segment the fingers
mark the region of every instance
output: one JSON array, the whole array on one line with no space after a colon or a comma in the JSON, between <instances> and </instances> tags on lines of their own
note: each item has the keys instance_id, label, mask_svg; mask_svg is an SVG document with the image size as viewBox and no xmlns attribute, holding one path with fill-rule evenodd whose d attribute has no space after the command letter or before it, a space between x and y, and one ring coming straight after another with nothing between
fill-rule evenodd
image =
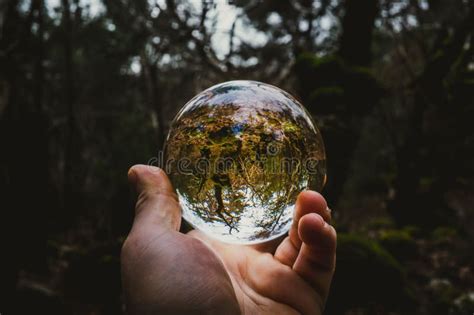
<instances>
[{"instance_id":1,"label":"fingers","mask_svg":"<svg viewBox=\"0 0 474 315\"><path fill-rule=\"evenodd\" d=\"M299 237L298 231L298 227L300 223L300 219L305 215L311 213L315 213L321 216L325 221L329 222L331 218L330 215L330 211L328 211L327 203L322 195L314 191L304 191L299 195L295 205L295 209L293 223L291 228L289 232L289 237L292 242L297 248L301 245L301 241Z\"/></svg>"},{"instance_id":2,"label":"fingers","mask_svg":"<svg viewBox=\"0 0 474 315\"><path fill-rule=\"evenodd\" d=\"M302 244L297 258L293 266L293 270L297 273L324 297L327 297L330 284L335 267L336 253L336 246L337 238L335 229L330 224L329 226L319 214L311 213L301 217L298 230Z\"/></svg>"},{"instance_id":3,"label":"fingers","mask_svg":"<svg viewBox=\"0 0 474 315\"><path fill-rule=\"evenodd\" d=\"M304 191L299 195L295 205L295 208L292 227L290 228L289 235L278 247L275 252L275 258L284 264L291 267L294 263L298 255L302 243L298 231L300 220L304 215L311 213L315 213L319 215L328 222L331 220L331 213L323 196L317 192L311 191Z\"/></svg>"},{"instance_id":4,"label":"fingers","mask_svg":"<svg viewBox=\"0 0 474 315\"><path fill-rule=\"evenodd\" d=\"M299 252L299 248L296 248L291 241L289 237L286 237L278 247L275 252L274 257L281 263L287 266L292 267L297 258Z\"/></svg>"},{"instance_id":5,"label":"fingers","mask_svg":"<svg viewBox=\"0 0 474 315\"><path fill-rule=\"evenodd\" d=\"M260 254L252 260L252 268L247 268L245 277L250 287L256 292L274 301L290 306L301 314L321 314L320 307L323 303L316 291L303 279L295 274L291 267L285 266L276 261L270 254Z\"/></svg>"},{"instance_id":6,"label":"fingers","mask_svg":"<svg viewBox=\"0 0 474 315\"><path fill-rule=\"evenodd\" d=\"M143 228L146 225L154 225L159 228L163 228L178 231L180 226L181 216L179 204L175 193L170 181L164 171L156 167L144 165L135 165L129 170L128 175L129 181L135 188L138 194L138 199L136 204L134 228L138 225Z\"/></svg>"}]
</instances>

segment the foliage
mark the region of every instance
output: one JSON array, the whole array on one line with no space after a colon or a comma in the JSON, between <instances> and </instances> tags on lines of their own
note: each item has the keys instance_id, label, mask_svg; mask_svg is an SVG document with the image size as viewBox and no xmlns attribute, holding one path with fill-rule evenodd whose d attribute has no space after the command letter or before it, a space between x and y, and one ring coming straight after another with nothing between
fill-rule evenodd
<instances>
[{"instance_id":1,"label":"foliage","mask_svg":"<svg viewBox=\"0 0 474 315\"><path fill-rule=\"evenodd\" d=\"M408 258L412 257L417 254L417 247L414 239L409 230L405 229L400 230L386 230L381 232L380 238L380 242L384 248L386 248L391 254L400 259Z\"/></svg>"},{"instance_id":2,"label":"foliage","mask_svg":"<svg viewBox=\"0 0 474 315\"><path fill-rule=\"evenodd\" d=\"M128 167L136 163L156 163L173 116L191 96L216 83L236 79L252 79L267 82L291 91L309 110L321 128L327 153L328 181L325 191L340 235L337 273L328 313L423 314L455 314L472 313L474 221L474 135L473 4L469 1L403 0L353 1L349 0L247 1L126 0L80 1L8 0L0 2L0 183L3 250L0 287L0 313L97 314L115 314L121 311L118 276L119 245L132 224L134 196L125 180ZM288 132L297 127L285 125Z\"/></svg>"},{"instance_id":3,"label":"foliage","mask_svg":"<svg viewBox=\"0 0 474 315\"><path fill-rule=\"evenodd\" d=\"M361 307L369 309L376 305L382 305L388 309L403 311L409 310L413 307L414 297L406 278L405 271L399 262L376 242L356 235L339 233L337 255L338 259L335 277L327 309L329 314L343 314L348 310Z\"/></svg>"}]
</instances>

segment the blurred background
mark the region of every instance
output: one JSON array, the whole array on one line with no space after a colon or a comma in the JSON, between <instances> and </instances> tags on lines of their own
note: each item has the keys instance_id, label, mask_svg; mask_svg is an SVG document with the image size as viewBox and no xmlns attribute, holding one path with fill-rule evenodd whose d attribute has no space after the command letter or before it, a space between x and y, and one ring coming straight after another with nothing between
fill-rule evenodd
<instances>
[{"instance_id":1,"label":"blurred background","mask_svg":"<svg viewBox=\"0 0 474 315\"><path fill-rule=\"evenodd\" d=\"M119 262L120 247L132 223L134 196L126 181L127 168L136 163L148 163L158 156L171 121L179 108L192 96L215 83L235 79L252 79L274 84L293 93L306 106L320 126L327 148L329 182L324 191L333 210L339 235L337 270L326 314L473 314L474 306L474 4L468 0L237 0L233 1L215 0L0 0L0 197L1 246L0 314L122 314Z\"/></svg>"}]
</instances>

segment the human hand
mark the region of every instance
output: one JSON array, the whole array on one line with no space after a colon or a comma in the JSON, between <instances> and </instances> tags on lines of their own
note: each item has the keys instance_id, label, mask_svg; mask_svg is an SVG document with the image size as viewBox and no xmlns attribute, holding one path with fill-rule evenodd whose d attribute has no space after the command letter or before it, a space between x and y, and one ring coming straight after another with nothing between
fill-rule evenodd
<instances>
[{"instance_id":1,"label":"human hand","mask_svg":"<svg viewBox=\"0 0 474 315\"><path fill-rule=\"evenodd\" d=\"M137 164L129 170L129 180L139 194L136 209L134 224L122 248L122 281L127 311L130 315L161 314L299 314L310 315L321 314L327 297L335 267L336 231L327 222L331 219L326 202L320 194L312 191L302 192L297 199L293 224L286 238L258 246L226 244L211 238L196 230L183 234L179 232L181 217L180 207L172 186L166 174L159 168Z\"/></svg>"}]
</instances>

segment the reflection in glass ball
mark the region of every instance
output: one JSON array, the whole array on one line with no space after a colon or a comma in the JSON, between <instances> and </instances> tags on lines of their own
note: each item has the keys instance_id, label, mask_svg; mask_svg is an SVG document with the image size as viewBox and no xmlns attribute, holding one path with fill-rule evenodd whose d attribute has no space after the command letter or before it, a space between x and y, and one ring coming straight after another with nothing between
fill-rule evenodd
<instances>
[{"instance_id":1,"label":"reflection in glass ball","mask_svg":"<svg viewBox=\"0 0 474 315\"><path fill-rule=\"evenodd\" d=\"M222 241L246 244L263 242L280 236L288 231L291 224L296 197L303 189L321 190L326 179L325 152L321 135L308 113L294 97L276 87L256 81L230 81L212 87L197 95L182 108L173 121L165 146L165 168L177 192L182 210L183 218L195 228Z\"/></svg>"}]
</instances>

